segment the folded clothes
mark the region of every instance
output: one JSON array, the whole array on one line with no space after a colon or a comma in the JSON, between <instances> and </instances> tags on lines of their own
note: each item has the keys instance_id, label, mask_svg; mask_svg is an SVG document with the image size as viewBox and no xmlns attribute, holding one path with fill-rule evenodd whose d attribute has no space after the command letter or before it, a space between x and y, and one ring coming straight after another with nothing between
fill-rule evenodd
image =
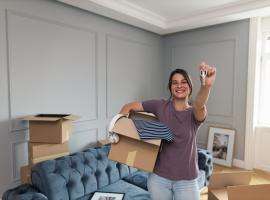
<instances>
[{"instance_id":1,"label":"folded clothes","mask_svg":"<svg viewBox=\"0 0 270 200\"><path fill-rule=\"evenodd\" d=\"M164 139L170 142L173 141L174 138L171 129L164 124L158 121L149 121L138 119L132 119L135 125L137 130L139 133L140 139Z\"/></svg>"}]
</instances>

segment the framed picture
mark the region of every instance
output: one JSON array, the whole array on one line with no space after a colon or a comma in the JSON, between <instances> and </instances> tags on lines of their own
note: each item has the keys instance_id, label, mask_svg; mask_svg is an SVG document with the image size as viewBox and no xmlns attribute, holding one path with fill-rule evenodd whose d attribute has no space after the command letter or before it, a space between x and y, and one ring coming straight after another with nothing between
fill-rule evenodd
<instances>
[{"instance_id":1,"label":"framed picture","mask_svg":"<svg viewBox=\"0 0 270 200\"><path fill-rule=\"evenodd\" d=\"M208 148L207 149L211 152L212 152L214 160L214 163L227 166L231 166L232 165L232 161L233 151L234 141L235 131L230 129L221 128L215 127L210 127L209 130L208 144Z\"/></svg>"},{"instance_id":2,"label":"framed picture","mask_svg":"<svg viewBox=\"0 0 270 200\"><path fill-rule=\"evenodd\" d=\"M124 196L124 193L104 192L95 192L92 198L90 199L93 200L122 200Z\"/></svg>"}]
</instances>

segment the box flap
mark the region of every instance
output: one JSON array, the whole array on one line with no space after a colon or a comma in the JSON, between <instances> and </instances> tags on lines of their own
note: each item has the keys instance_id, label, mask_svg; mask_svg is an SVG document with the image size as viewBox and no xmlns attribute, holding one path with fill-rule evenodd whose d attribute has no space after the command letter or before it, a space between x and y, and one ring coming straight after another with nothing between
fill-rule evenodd
<instances>
[{"instance_id":1,"label":"box flap","mask_svg":"<svg viewBox=\"0 0 270 200\"><path fill-rule=\"evenodd\" d=\"M71 120L74 121L79 119L80 117L76 115L70 114L70 115L63 117L63 118L67 120Z\"/></svg>"},{"instance_id":2,"label":"box flap","mask_svg":"<svg viewBox=\"0 0 270 200\"><path fill-rule=\"evenodd\" d=\"M260 185L251 185L233 186L229 186L228 189L228 196L229 200L269 200L270 198L270 184L264 184Z\"/></svg>"},{"instance_id":3,"label":"box flap","mask_svg":"<svg viewBox=\"0 0 270 200\"><path fill-rule=\"evenodd\" d=\"M113 132L117 133L117 134L121 135L138 140L139 140L152 144L159 146L160 146L161 142L161 141L159 138L158 140L154 139L145 140L141 140L139 136L136 128L132 120L128 118L124 117L121 117L115 124L113 128Z\"/></svg>"},{"instance_id":4,"label":"box flap","mask_svg":"<svg viewBox=\"0 0 270 200\"><path fill-rule=\"evenodd\" d=\"M146 120L151 120L158 121L158 119L154 114L146 112L139 112L131 111L128 116L128 118L134 119L138 119L138 118Z\"/></svg>"},{"instance_id":5,"label":"box flap","mask_svg":"<svg viewBox=\"0 0 270 200\"><path fill-rule=\"evenodd\" d=\"M57 121L61 119L62 118L56 117L48 117L36 115L30 115L32 116L27 116L22 118L22 120L33 121Z\"/></svg>"},{"instance_id":6,"label":"box flap","mask_svg":"<svg viewBox=\"0 0 270 200\"><path fill-rule=\"evenodd\" d=\"M225 188L221 189L215 189L210 191L208 195L208 197L209 195L208 200L228 200L228 196L227 189Z\"/></svg>"},{"instance_id":7,"label":"box flap","mask_svg":"<svg viewBox=\"0 0 270 200\"><path fill-rule=\"evenodd\" d=\"M239 171L237 172L219 172L213 173L210 179L209 186L207 187L211 190L212 189L220 189L224 188L228 186L244 185L248 185L250 182L252 173L254 172L250 171Z\"/></svg>"},{"instance_id":8,"label":"box flap","mask_svg":"<svg viewBox=\"0 0 270 200\"><path fill-rule=\"evenodd\" d=\"M33 121L55 121L63 119L70 120L74 120L79 119L79 116L68 114L39 114L37 115L33 115L27 116L22 118L22 120Z\"/></svg>"}]
</instances>

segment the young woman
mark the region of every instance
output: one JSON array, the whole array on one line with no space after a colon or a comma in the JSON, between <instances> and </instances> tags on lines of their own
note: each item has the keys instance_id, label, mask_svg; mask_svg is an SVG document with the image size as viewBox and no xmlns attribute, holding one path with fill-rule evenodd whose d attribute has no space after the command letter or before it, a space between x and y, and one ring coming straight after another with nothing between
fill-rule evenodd
<instances>
[{"instance_id":1,"label":"young woman","mask_svg":"<svg viewBox=\"0 0 270 200\"><path fill-rule=\"evenodd\" d=\"M216 69L202 62L198 68L207 72L205 79L201 81L201 86L192 106L189 103L189 99L192 93L192 83L190 78L186 71L182 69L177 69L172 72L169 79L168 88L172 97L168 100L151 100L140 102L135 102L129 103L123 106L120 112L122 114L128 114L130 110L151 112L157 116L160 122L168 126L172 131L174 135L174 140L171 142L162 141L162 150L159 152L153 173L149 175L147 186L153 200L199 200L200 198L199 190L197 181L198 171L197 157L196 138L196 133L200 125L205 119L207 114L206 103L216 76Z\"/></svg>"}]
</instances>

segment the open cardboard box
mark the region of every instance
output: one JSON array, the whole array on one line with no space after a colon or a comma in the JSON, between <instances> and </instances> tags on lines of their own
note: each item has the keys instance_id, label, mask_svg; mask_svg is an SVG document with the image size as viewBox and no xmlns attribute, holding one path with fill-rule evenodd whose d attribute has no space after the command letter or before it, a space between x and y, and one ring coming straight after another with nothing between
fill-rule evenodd
<instances>
[{"instance_id":1,"label":"open cardboard box","mask_svg":"<svg viewBox=\"0 0 270 200\"><path fill-rule=\"evenodd\" d=\"M69 138L72 132L72 121L76 120L80 117L74 115L68 114L38 114L40 115L35 115L27 116L21 119L29 121L29 126L30 142L45 143L63 143L69 140Z\"/></svg>"},{"instance_id":2,"label":"open cardboard box","mask_svg":"<svg viewBox=\"0 0 270 200\"><path fill-rule=\"evenodd\" d=\"M208 188L209 192L208 193L208 200L270 200L270 184L254 185L250 185L251 177L253 172L249 171L240 171L238 172L223 172L213 173L210 180Z\"/></svg>"},{"instance_id":3,"label":"open cardboard box","mask_svg":"<svg viewBox=\"0 0 270 200\"><path fill-rule=\"evenodd\" d=\"M119 137L119 142L115 144L115 143L111 144L111 147L108 158L110 159L127 165L133 167L146 171L151 172L153 171L161 143L161 139L155 140L157 139L147 140L141 140L139 136L136 128L131 118L138 118L146 120L158 120L155 116L149 113L141 112L137 113L131 113L128 117L123 117L118 120L114 125L113 132L117 133Z\"/></svg>"}]
</instances>

